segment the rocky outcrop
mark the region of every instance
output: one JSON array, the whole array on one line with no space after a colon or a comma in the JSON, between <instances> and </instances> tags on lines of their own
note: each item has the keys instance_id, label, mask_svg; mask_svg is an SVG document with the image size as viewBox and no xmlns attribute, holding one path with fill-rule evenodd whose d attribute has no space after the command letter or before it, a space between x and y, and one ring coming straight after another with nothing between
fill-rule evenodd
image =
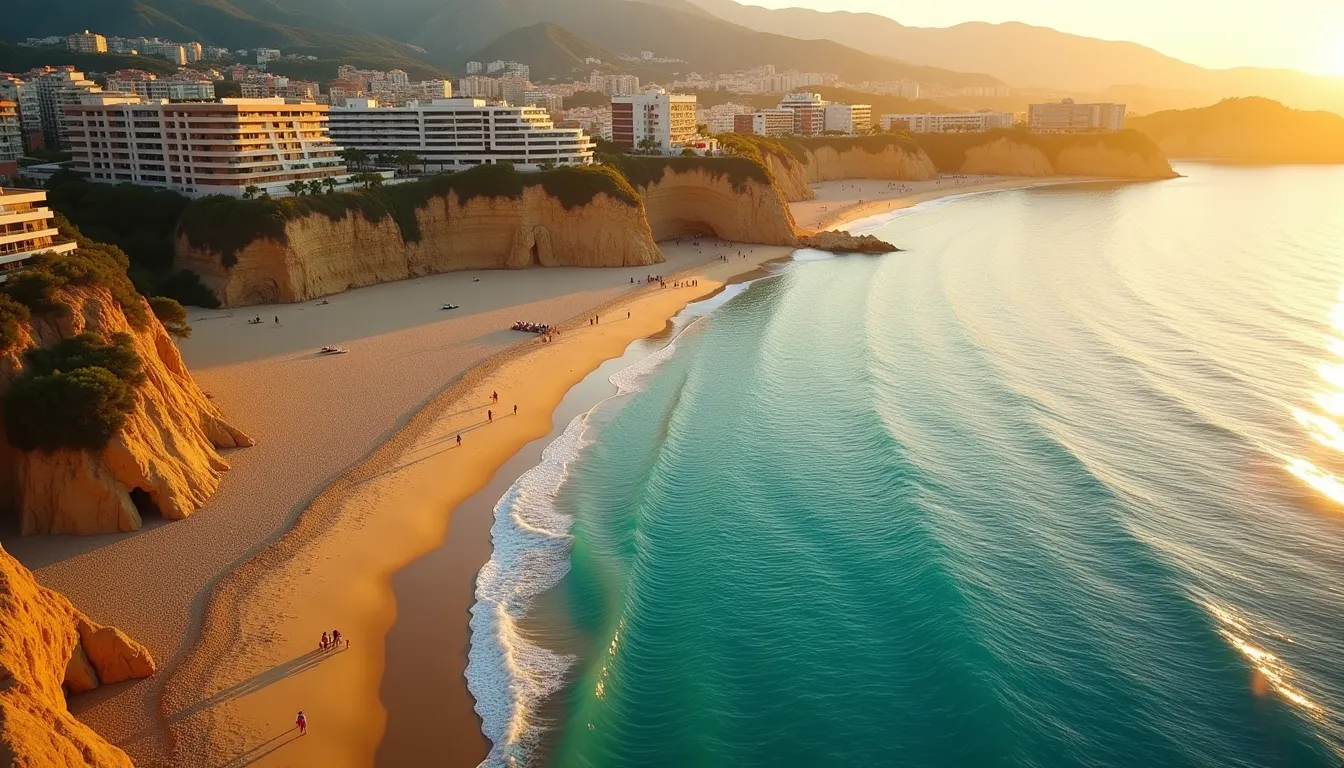
<instances>
[{"instance_id":1,"label":"rocky outcrop","mask_svg":"<svg viewBox=\"0 0 1344 768\"><path fill-rule=\"evenodd\" d=\"M237 251L234 265L226 267L221 254L180 234L176 242L177 266L195 271L226 306L302 301L366 285L455 270L563 266L610 267L654 264L662 260L640 207L598 193L589 203L568 209L540 186L529 186L517 198L477 196L462 204L455 191L433 198L415 211L420 238L407 243L392 216L372 222L354 209L337 221L316 213L286 222L284 240L257 239Z\"/></svg>"},{"instance_id":2,"label":"rocky outcrop","mask_svg":"<svg viewBox=\"0 0 1344 768\"><path fill-rule=\"evenodd\" d=\"M725 240L770 245L793 245L797 243L794 220L786 199L777 185L749 178L735 180L727 173L718 173L697 165L681 170L669 165L664 167L659 178L641 189L653 238L660 241L685 236L712 235Z\"/></svg>"},{"instance_id":3,"label":"rocky outcrop","mask_svg":"<svg viewBox=\"0 0 1344 768\"><path fill-rule=\"evenodd\" d=\"M777 185L787 201L796 202L815 199L815 194L809 185L807 173L802 163L792 155L782 155L771 152L763 152L762 156Z\"/></svg>"},{"instance_id":4,"label":"rocky outcrop","mask_svg":"<svg viewBox=\"0 0 1344 768\"><path fill-rule=\"evenodd\" d=\"M844 148L841 141L827 140L825 144L805 143L810 160L804 165L807 183L848 179L922 180L936 178L938 173L929 157L922 150L891 144L878 148L867 148L853 140L853 148Z\"/></svg>"},{"instance_id":5,"label":"rocky outcrop","mask_svg":"<svg viewBox=\"0 0 1344 768\"><path fill-rule=\"evenodd\" d=\"M1061 176L1082 176L1122 179L1165 179L1177 176L1156 144L1133 132L1073 135L1038 135L1015 131L996 131L988 134L923 134L918 137L943 172L952 173L1038 177Z\"/></svg>"},{"instance_id":6,"label":"rocky outcrop","mask_svg":"<svg viewBox=\"0 0 1344 768\"><path fill-rule=\"evenodd\" d=\"M879 239L872 235L854 235L845 231L834 230L817 232L802 238L800 244L805 247L836 253L850 253L883 254L895 252L902 250L893 245Z\"/></svg>"},{"instance_id":7,"label":"rocky outcrop","mask_svg":"<svg viewBox=\"0 0 1344 768\"><path fill-rule=\"evenodd\" d=\"M4 392L24 368L26 351L37 346L48 346L86 331L108 338L119 332L131 335L147 381L135 388L136 404L115 436L100 450L20 451L7 444L0 446L0 499L9 503L23 534L89 534L132 531L142 526L141 507L151 506L166 519L183 519L200 507L217 489L228 464L216 450L252 445L251 439L228 424L190 376L172 339L151 313L145 329L134 328L113 296L104 288L66 286L57 296L70 311L36 315L9 350L0 355L0 392Z\"/></svg>"},{"instance_id":8,"label":"rocky outcrop","mask_svg":"<svg viewBox=\"0 0 1344 768\"><path fill-rule=\"evenodd\" d=\"M0 688L0 764L15 766L111 766L129 768L132 764L127 755L75 718L67 709L65 692L77 693L105 685L154 674L156 664L144 648L114 628L99 625L80 612L65 597L38 584L30 572L0 548L0 674L5 682Z\"/></svg>"}]
</instances>

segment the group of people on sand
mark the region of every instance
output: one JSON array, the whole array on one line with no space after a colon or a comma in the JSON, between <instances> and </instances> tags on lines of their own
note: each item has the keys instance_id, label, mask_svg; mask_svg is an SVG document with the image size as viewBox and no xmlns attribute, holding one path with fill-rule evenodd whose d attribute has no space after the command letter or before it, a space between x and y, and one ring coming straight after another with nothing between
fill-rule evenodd
<instances>
[{"instance_id":1,"label":"group of people on sand","mask_svg":"<svg viewBox=\"0 0 1344 768\"><path fill-rule=\"evenodd\" d=\"M497 391L493 391L491 395L491 405L498 404L499 400L499 396ZM493 408L489 408L486 413L488 423L493 423ZM458 433L455 438L456 446L461 447L463 443L462 435ZM515 403L512 408L512 412L515 417L518 413L518 407Z\"/></svg>"},{"instance_id":2,"label":"group of people on sand","mask_svg":"<svg viewBox=\"0 0 1344 768\"><path fill-rule=\"evenodd\" d=\"M261 324L263 321L260 316L254 316L254 318L247 320L248 324ZM278 326L280 323L278 316L274 316L274 324Z\"/></svg>"},{"instance_id":3,"label":"group of people on sand","mask_svg":"<svg viewBox=\"0 0 1344 768\"><path fill-rule=\"evenodd\" d=\"M517 321L511 327L512 330L543 334L547 333L552 329L549 324L524 321Z\"/></svg>"},{"instance_id":4,"label":"group of people on sand","mask_svg":"<svg viewBox=\"0 0 1344 768\"><path fill-rule=\"evenodd\" d=\"M343 635L338 629L334 629L329 633L324 631L319 644L319 650L334 650L339 648L343 639ZM349 639L344 637L345 648L349 649Z\"/></svg>"}]
</instances>

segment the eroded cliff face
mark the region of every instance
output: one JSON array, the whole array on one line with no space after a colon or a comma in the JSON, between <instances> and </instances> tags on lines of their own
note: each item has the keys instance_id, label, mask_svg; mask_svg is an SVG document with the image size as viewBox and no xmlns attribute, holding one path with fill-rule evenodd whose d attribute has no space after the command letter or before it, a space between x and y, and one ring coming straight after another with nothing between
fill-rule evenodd
<instances>
[{"instance_id":1,"label":"eroded cliff face","mask_svg":"<svg viewBox=\"0 0 1344 768\"><path fill-rule=\"evenodd\" d=\"M128 756L71 715L66 706L65 691L76 693L129 679L144 677L156 672L155 662L144 648L115 628L100 626L77 609L63 596L38 584L31 573L0 548L0 673L6 683L0 687L0 764L15 766L88 766L129 768L132 764Z\"/></svg>"},{"instance_id":2,"label":"eroded cliff face","mask_svg":"<svg viewBox=\"0 0 1344 768\"><path fill-rule=\"evenodd\" d=\"M804 166L807 183L848 179L922 180L936 178L938 173L932 161L923 151L910 152L891 145L876 153L857 147L841 151L831 147L808 148L809 160Z\"/></svg>"},{"instance_id":3,"label":"eroded cliff face","mask_svg":"<svg viewBox=\"0 0 1344 768\"><path fill-rule=\"evenodd\" d=\"M1000 138L986 144L968 148L960 173L1040 177L1060 175L1071 176L1089 176L1122 179L1158 179L1173 178L1177 175L1163 155L1148 155L1106 147L1099 140L1094 144L1083 143L1061 150L1053 163L1044 152L1035 147L1005 138Z\"/></svg>"},{"instance_id":4,"label":"eroded cliff face","mask_svg":"<svg viewBox=\"0 0 1344 768\"><path fill-rule=\"evenodd\" d=\"M667 167L659 181L641 189L653 238L660 241L684 236L713 235L725 240L770 245L795 245L797 241L794 220L784 195L777 184L765 184L752 180L741 181L736 188L727 174L715 174L699 168L680 172Z\"/></svg>"},{"instance_id":5,"label":"eroded cliff face","mask_svg":"<svg viewBox=\"0 0 1344 768\"><path fill-rule=\"evenodd\" d=\"M405 243L397 224L389 217L372 224L357 211L336 222L318 213L287 223L285 243L267 239L254 241L238 252L236 264L228 269L214 250L195 247L182 235L176 245L178 266L196 271L226 306L302 301L371 284L455 270L560 266L612 267L654 264L663 261L641 209L598 193L590 203L567 210L539 186L526 188L519 199L478 197L461 204L455 192L434 199L416 213L421 235L417 242Z\"/></svg>"},{"instance_id":6,"label":"eroded cliff face","mask_svg":"<svg viewBox=\"0 0 1344 768\"><path fill-rule=\"evenodd\" d=\"M252 445L251 439L228 424L190 376L173 341L152 314L146 329L133 328L115 299L104 288L65 287L58 296L72 311L35 316L17 344L0 357L0 392L23 371L25 351L36 346L48 346L85 331L107 337L120 332L131 334L147 380L135 389L136 405L122 428L101 450L18 451L6 443L0 450L0 495L17 515L22 534L93 534L137 530L143 521L131 494L151 502L166 519L183 519L200 507L216 490L228 465L215 449Z\"/></svg>"},{"instance_id":7,"label":"eroded cliff face","mask_svg":"<svg viewBox=\"0 0 1344 768\"><path fill-rule=\"evenodd\" d=\"M771 172L777 185L788 202L796 202L815 199L815 194L809 185L807 173L802 164L794 156L782 157L773 153L763 153L766 166Z\"/></svg>"}]
</instances>

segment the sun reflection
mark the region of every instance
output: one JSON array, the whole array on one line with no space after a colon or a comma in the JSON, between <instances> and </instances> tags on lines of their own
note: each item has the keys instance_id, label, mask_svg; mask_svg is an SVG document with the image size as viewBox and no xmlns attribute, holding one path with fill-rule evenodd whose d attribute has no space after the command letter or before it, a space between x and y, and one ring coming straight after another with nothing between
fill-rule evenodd
<instances>
[{"instance_id":1,"label":"sun reflection","mask_svg":"<svg viewBox=\"0 0 1344 768\"><path fill-rule=\"evenodd\" d=\"M1321 362L1317 367L1320 391L1311 394L1315 409L1293 408L1293 415L1309 437L1317 444L1331 451L1344 454L1344 428L1337 419L1344 418L1344 288L1341 289L1337 302L1327 316L1333 332L1324 339L1326 352L1333 358ZM1337 503L1344 504L1344 480L1303 457L1289 458L1286 469L1310 487Z\"/></svg>"}]
</instances>

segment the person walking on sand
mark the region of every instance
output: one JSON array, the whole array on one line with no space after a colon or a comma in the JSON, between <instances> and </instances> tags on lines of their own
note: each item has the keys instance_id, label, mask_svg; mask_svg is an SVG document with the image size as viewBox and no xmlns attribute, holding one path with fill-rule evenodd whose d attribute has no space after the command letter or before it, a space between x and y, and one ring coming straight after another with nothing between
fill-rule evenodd
<instances>
[{"instance_id":1,"label":"person walking on sand","mask_svg":"<svg viewBox=\"0 0 1344 768\"><path fill-rule=\"evenodd\" d=\"M456 437L456 443L459 448L462 444L462 438L460 434L459 433Z\"/></svg>"},{"instance_id":2,"label":"person walking on sand","mask_svg":"<svg viewBox=\"0 0 1344 768\"><path fill-rule=\"evenodd\" d=\"M332 630L332 644L333 648L339 648L340 643L341 639L341 634L339 630Z\"/></svg>"},{"instance_id":3,"label":"person walking on sand","mask_svg":"<svg viewBox=\"0 0 1344 768\"><path fill-rule=\"evenodd\" d=\"M321 638L319 646L320 650L325 650L328 646L329 642L329 638L328 633L324 631Z\"/></svg>"},{"instance_id":4,"label":"person walking on sand","mask_svg":"<svg viewBox=\"0 0 1344 768\"><path fill-rule=\"evenodd\" d=\"M301 709L296 716L296 726L299 730L301 735L306 735L307 725L307 720L304 713Z\"/></svg>"},{"instance_id":5,"label":"person walking on sand","mask_svg":"<svg viewBox=\"0 0 1344 768\"><path fill-rule=\"evenodd\" d=\"M275 316L274 319L274 323L278 326L280 323L278 316Z\"/></svg>"},{"instance_id":6,"label":"person walking on sand","mask_svg":"<svg viewBox=\"0 0 1344 768\"><path fill-rule=\"evenodd\" d=\"M497 391L493 391L492 394L492 402L497 403L498 401L498 395Z\"/></svg>"},{"instance_id":7,"label":"person walking on sand","mask_svg":"<svg viewBox=\"0 0 1344 768\"><path fill-rule=\"evenodd\" d=\"M489 422L493 422L493 415L491 410L487 410L487 418Z\"/></svg>"},{"instance_id":8,"label":"person walking on sand","mask_svg":"<svg viewBox=\"0 0 1344 768\"><path fill-rule=\"evenodd\" d=\"M517 416L518 408L518 407L515 403L513 406L513 415Z\"/></svg>"}]
</instances>

